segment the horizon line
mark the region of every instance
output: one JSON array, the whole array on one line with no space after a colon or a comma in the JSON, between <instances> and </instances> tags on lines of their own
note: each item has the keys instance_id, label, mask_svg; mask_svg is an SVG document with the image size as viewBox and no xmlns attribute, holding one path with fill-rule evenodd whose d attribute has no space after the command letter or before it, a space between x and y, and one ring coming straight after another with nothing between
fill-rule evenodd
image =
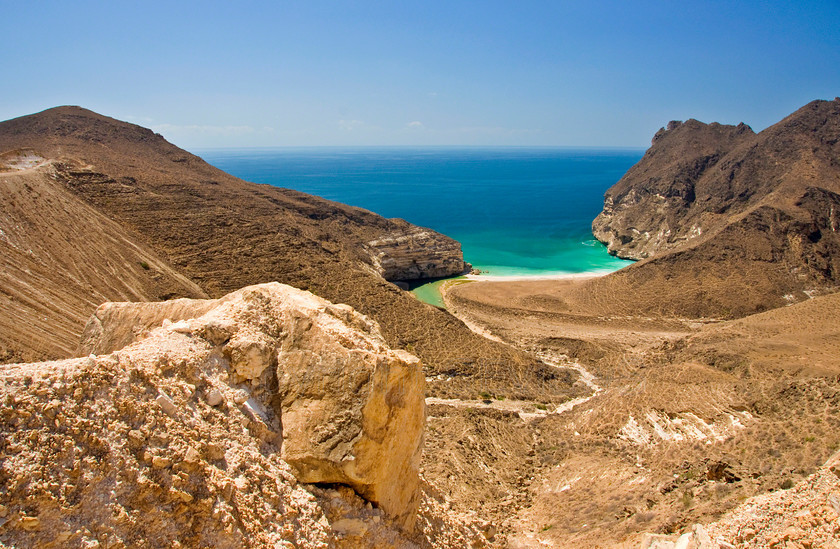
<instances>
[{"instance_id":1,"label":"horizon line","mask_svg":"<svg viewBox=\"0 0 840 549\"><path fill-rule=\"evenodd\" d=\"M449 145L399 145L389 144L387 145L276 145L254 146L206 147L191 147L190 149L195 151L238 150L281 150L304 149L482 149L486 150L491 149L508 149L531 150L540 149L591 150L609 150L646 151L650 146L584 145Z\"/></svg>"}]
</instances>

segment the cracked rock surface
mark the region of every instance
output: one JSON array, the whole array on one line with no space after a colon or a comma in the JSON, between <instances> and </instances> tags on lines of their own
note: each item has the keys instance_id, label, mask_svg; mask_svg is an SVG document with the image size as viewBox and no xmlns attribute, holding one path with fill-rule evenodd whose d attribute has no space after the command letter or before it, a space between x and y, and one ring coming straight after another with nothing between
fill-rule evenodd
<instances>
[{"instance_id":1,"label":"cracked rock surface","mask_svg":"<svg viewBox=\"0 0 840 549\"><path fill-rule=\"evenodd\" d=\"M97 331L86 339L99 354L61 361L4 366L0 374L0 544L19 547L329 547L463 545L481 534L445 514L429 490L421 487L418 472L424 422L423 381L419 360L404 351L393 351L384 344L377 325L347 306L335 305L313 295L275 282L242 289L218 300L182 300L162 323L152 309L168 304L129 304L106 304L91 322ZM118 350L100 347L128 339L137 340Z\"/></svg>"}]
</instances>

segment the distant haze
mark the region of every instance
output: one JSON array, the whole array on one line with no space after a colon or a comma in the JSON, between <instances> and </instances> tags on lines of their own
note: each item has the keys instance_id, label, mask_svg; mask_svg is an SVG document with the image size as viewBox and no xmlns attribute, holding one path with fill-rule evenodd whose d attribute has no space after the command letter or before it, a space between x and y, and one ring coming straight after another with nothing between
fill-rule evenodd
<instances>
[{"instance_id":1,"label":"distant haze","mask_svg":"<svg viewBox=\"0 0 840 549\"><path fill-rule=\"evenodd\" d=\"M339 145L453 145L646 146L657 129L672 119L696 118L705 122L746 123L759 131L812 99L840 96L840 2L686 2L444 1L404 2L372 1L114 3L79 1L17 3L0 37L4 71L0 118L8 119L63 104L74 104L154 129L179 146L186 148Z\"/></svg>"}]
</instances>

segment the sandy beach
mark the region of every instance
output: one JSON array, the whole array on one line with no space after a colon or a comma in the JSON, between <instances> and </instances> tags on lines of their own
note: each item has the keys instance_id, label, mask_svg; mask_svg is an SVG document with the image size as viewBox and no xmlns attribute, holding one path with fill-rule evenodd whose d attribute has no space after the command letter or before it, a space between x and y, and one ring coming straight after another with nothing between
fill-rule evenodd
<instances>
[{"instance_id":1,"label":"sandy beach","mask_svg":"<svg viewBox=\"0 0 840 549\"><path fill-rule=\"evenodd\" d=\"M463 276L463 279L486 282L503 282L526 281L559 280L582 280L604 276L614 271L599 272L569 273L544 274L538 275L510 275L468 274Z\"/></svg>"}]
</instances>

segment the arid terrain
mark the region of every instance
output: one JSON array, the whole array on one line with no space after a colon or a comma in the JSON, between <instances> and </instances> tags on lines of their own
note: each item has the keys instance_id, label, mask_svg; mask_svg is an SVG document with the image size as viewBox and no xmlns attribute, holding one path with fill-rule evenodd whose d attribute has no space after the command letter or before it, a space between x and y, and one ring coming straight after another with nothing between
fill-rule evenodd
<instances>
[{"instance_id":1,"label":"arid terrain","mask_svg":"<svg viewBox=\"0 0 840 549\"><path fill-rule=\"evenodd\" d=\"M349 304L378 320L389 342L397 348L410 348L420 356L431 374L458 373L459 379L447 384L430 383L431 391L458 392L462 376L480 375L488 385L506 381L512 364L526 391L554 391L564 399L569 383L553 383L554 374L527 355L476 336L448 314L418 302L382 277L401 278L400 260L406 258L405 277L422 275L415 265L429 265L429 276L459 273L464 267L459 245L447 237L396 220L287 189L249 183L226 174L144 128L109 118L77 107L62 107L0 123L0 148L6 160L0 176L3 203L0 240L3 283L0 287L0 354L6 362L72 356L87 319L102 301L169 299L173 297L217 297L250 284L278 281L311 291L335 302ZM383 249L391 264L382 264Z\"/></svg>"},{"instance_id":2,"label":"arid terrain","mask_svg":"<svg viewBox=\"0 0 840 549\"><path fill-rule=\"evenodd\" d=\"M673 533L716 518L749 496L790 486L816 471L840 445L840 295L834 294L737 320L717 322L608 313L587 314L557 305L583 281L544 281L536 282L469 282L450 287L446 299L452 311L497 337L538 354L579 362L593 377L599 391L569 411L531 421L530 430L541 442L534 447L534 462L540 465L528 483L531 495L529 509L514 520L513 530L518 531L524 547L543 541L556 547L609 546L638 531Z\"/></svg>"},{"instance_id":3,"label":"arid terrain","mask_svg":"<svg viewBox=\"0 0 840 549\"><path fill-rule=\"evenodd\" d=\"M74 357L86 352L79 346L84 327L98 306L107 301L155 301L186 297L219 297L250 284L277 281L308 290L335 303L348 304L377 322L388 345L414 353L423 360L427 396L448 399L475 399L484 391L509 392L521 400L560 403L583 393L574 370L552 367L530 354L476 335L450 314L420 302L385 279L454 274L465 268L458 243L432 231L290 190L244 182L218 170L148 130L75 107L62 107L0 123L2 209L0 213L0 303L0 355L5 363ZM519 478L530 470L525 461L528 451L517 438L505 441L514 456L521 456L523 464L512 467L479 467L471 471L469 483L445 464L466 459L473 465L472 453L450 448L465 429L508 430L508 416L486 416L447 406L436 411L436 417L453 419L427 434L423 465L426 487L454 516L493 493L492 508L508 510L525 496ZM139 335L149 330L139 320L124 330ZM497 527L486 521L482 539L493 538ZM455 510L448 501L463 495L464 504Z\"/></svg>"},{"instance_id":4,"label":"arid terrain","mask_svg":"<svg viewBox=\"0 0 840 549\"><path fill-rule=\"evenodd\" d=\"M19 546L430 547L671 547L685 533L697 547L829 547L840 534L840 491L836 460L826 463L840 446L840 199L840 100L813 102L758 135L746 126L674 122L658 133L645 157L610 191L593 231L614 253L642 260L612 275L590 279L501 282L452 281L445 289L446 311L421 303L391 281L460 273L465 267L458 243L430 230L289 190L248 183L221 172L148 130L75 107L62 107L0 123L0 354L3 432L0 441L0 545ZM797 511L793 522L772 510L777 504ZM425 429L410 428L425 413Z\"/></svg>"},{"instance_id":5,"label":"arid terrain","mask_svg":"<svg viewBox=\"0 0 840 549\"><path fill-rule=\"evenodd\" d=\"M833 202L815 206L806 197L833 196L840 189L839 100L813 103L756 136L746 127L707 126L696 121L673 123L658 133L645 157L606 196L605 212L594 223L616 254L648 258L609 276L587 279L505 282L454 282L446 289L447 308L479 332L541 356L578 362L591 376L598 389L571 410L533 421L536 463L543 465L530 482L530 507L515 520L512 537L524 546L610 546L644 531L662 534L689 532L692 524L712 521L753 495L790 487L815 471L840 447L840 300L837 265L838 223ZM701 230L688 230L691 223L704 224ZM826 520L837 519L837 508Z\"/></svg>"}]
</instances>

